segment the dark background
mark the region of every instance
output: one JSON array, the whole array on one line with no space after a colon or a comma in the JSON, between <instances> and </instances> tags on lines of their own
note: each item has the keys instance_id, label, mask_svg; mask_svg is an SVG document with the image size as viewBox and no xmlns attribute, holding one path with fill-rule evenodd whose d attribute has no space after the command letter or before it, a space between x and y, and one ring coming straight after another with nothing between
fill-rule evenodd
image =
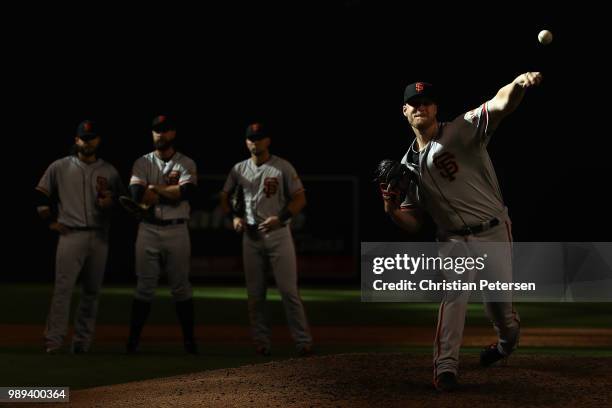
<instances>
[{"instance_id":1,"label":"dark background","mask_svg":"<svg viewBox=\"0 0 612 408\"><path fill-rule=\"evenodd\" d=\"M272 152L290 160L302 175L353 175L360 178L359 231L360 241L391 241L429 238L406 236L388 220L371 179L376 162L384 158L401 158L413 137L401 112L403 87L417 80L433 82L445 96L439 111L440 120L448 120L484 102L523 71L543 71L544 84L530 91L519 109L500 126L488 147L513 221L514 238L518 241L608 241L612 223L609 216L610 136L606 126L608 82L608 35L603 33L605 12L588 8L536 10L520 4L503 5L497 9L475 5L450 8L439 3L395 5L353 0L322 3L299 2L281 6L205 3L196 8L159 5L135 9L107 5L41 9L14 15L18 23L7 46L5 84L9 92L11 122L17 125L10 138L10 168L19 175L16 188L9 177L11 204L8 227L11 231L9 259L18 259L3 271L2 279L51 281L54 238L37 220L30 196L46 166L69 151L78 122L88 117L104 125L102 157L116 166L127 183L133 160L151 150L150 120L162 111L179 117L179 148L196 161L201 174L226 174L232 164L247 157L243 135L249 120L264 120L269 126L273 140ZM115 273L127 273L135 228L120 214L110 261L121 265ZM537 42L537 33L545 27L554 33L554 42L545 48ZM352 200L348 197L331 196L327 200Z\"/></svg>"}]
</instances>

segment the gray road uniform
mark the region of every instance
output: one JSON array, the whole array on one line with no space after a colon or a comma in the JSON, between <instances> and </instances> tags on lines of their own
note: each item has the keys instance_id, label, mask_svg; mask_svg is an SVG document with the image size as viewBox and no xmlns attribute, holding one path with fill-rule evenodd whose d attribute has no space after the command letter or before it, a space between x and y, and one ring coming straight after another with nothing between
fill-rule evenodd
<instances>
[{"instance_id":1,"label":"gray road uniform","mask_svg":"<svg viewBox=\"0 0 612 408\"><path fill-rule=\"evenodd\" d=\"M167 274L173 298L177 302L192 298L192 288L189 280L191 248L187 221L190 216L190 206L188 200L183 200L176 204L159 204L154 207L155 220L140 222L136 244L135 261L136 274L138 279L135 298L149 303L153 298L162 271ZM166 162L159 158L154 151L141 157L134 163L130 185L137 184L146 187L151 184L172 185L181 185L189 183L197 185L197 173L195 161L177 151L170 160Z\"/></svg>"},{"instance_id":2,"label":"gray road uniform","mask_svg":"<svg viewBox=\"0 0 612 408\"><path fill-rule=\"evenodd\" d=\"M258 167L250 158L236 164L232 169L223 188L224 193L231 194L236 186L241 186L244 192L246 229L243 238L243 259L248 296L249 312L252 336L255 344L270 349L270 329L266 318L265 309L267 271L272 272L282 299L286 314L290 331L298 350L311 345L312 340L301 298L298 292L296 255L290 228L286 225L280 228L266 233L257 230L257 226L269 217L278 215L288 203L293 195L304 190L301 180L292 165L284 159L271 155L267 162Z\"/></svg>"},{"instance_id":3,"label":"gray road uniform","mask_svg":"<svg viewBox=\"0 0 612 408\"><path fill-rule=\"evenodd\" d=\"M93 339L99 294L103 279L107 259L110 212L99 208L96 203L99 195L108 190L116 197L125 191L117 171L112 165L100 159L91 164L84 163L74 155L57 160L47 168L36 189L49 197L58 197L58 222L68 227L69 232L59 237L56 255L55 280L54 290L44 336L47 348L54 349L61 347L67 331L71 298L77 278L81 276L82 290L80 303L75 318L75 332L72 345L78 345L83 352L88 350Z\"/></svg>"},{"instance_id":4,"label":"gray road uniform","mask_svg":"<svg viewBox=\"0 0 612 408\"><path fill-rule=\"evenodd\" d=\"M500 245L500 249L488 254L487 269L495 268L490 273L503 280L512 281L511 223L501 193L495 172L487 151L487 146L494 129L489 129L487 103L447 123L441 123L438 135L420 152L416 151L417 145L415 140L401 162L417 169L420 175L418 186L414 183L401 206L403 210L417 205L426 210L437 224L439 241L448 243L441 246L440 256L462 252L478 251L478 242L507 242L508 246ZM441 303L434 345L434 377L445 371L457 373L459 351L462 340L469 293L456 293L448 292ZM514 310L511 302L487 302L485 297L485 309L499 337L499 351L503 354L509 354L515 347L518 341L520 326L519 316Z\"/></svg>"}]
</instances>

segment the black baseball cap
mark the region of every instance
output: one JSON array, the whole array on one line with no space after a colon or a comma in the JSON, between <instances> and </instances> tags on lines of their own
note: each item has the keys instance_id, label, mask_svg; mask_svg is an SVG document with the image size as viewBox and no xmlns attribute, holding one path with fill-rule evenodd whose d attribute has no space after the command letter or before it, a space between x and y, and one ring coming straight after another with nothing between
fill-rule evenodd
<instances>
[{"instance_id":1,"label":"black baseball cap","mask_svg":"<svg viewBox=\"0 0 612 408\"><path fill-rule=\"evenodd\" d=\"M97 127L94 122L88 120L84 120L78 125L77 130L77 136L81 139L85 141L91 140L97 137L98 135L97 131Z\"/></svg>"},{"instance_id":2,"label":"black baseball cap","mask_svg":"<svg viewBox=\"0 0 612 408\"><path fill-rule=\"evenodd\" d=\"M171 117L167 115L157 115L153 120L152 125L152 129L157 132L163 132L171 130L176 130L176 125L175 120Z\"/></svg>"},{"instance_id":3,"label":"black baseball cap","mask_svg":"<svg viewBox=\"0 0 612 408\"><path fill-rule=\"evenodd\" d=\"M416 82L409 85L405 88L404 97L404 103L408 103L412 99L418 97L431 99L433 101L437 103L438 97L435 89L432 84L425 82Z\"/></svg>"},{"instance_id":4,"label":"black baseball cap","mask_svg":"<svg viewBox=\"0 0 612 408\"><path fill-rule=\"evenodd\" d=\"M250 140L260 140L266 137L268 137L266 132L262 124L258 122L256 122L249 125L246 130L246 138Z\"/></svg>"}]
</instances>

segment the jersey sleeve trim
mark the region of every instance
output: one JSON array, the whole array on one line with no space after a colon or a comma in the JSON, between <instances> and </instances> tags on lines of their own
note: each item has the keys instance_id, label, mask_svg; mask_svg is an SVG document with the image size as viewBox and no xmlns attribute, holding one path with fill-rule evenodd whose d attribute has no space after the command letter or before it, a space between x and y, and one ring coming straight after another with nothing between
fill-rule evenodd
<instances>
[{"instance_id":1,"label":"jersey sleeve trim","mask_svg":"<svg viewBox=\"0 0 612 408\"><path fill-rule=\"evenodd\" d=\"M49 197L51 195L49 191L48 191L44 188L40 186L36 186L35 189L40 192Z\"/></svg>"},{"instance_id":2,"label":"jersey sleeve trim","mask_svg":"<svg viewBox=\"0 0 612 408\"><path fill-rule=\"evenodd\" d=\"M482 108L483 112L481 114L481 118L483 113L484 115L484 117L486 121L485 124L484 130L484 134L485 136L488 135L489 129L489 117L488 106L488 102L484 102L486 103L483 103Z\"/></svg>"},{"instance_id":3,"label":"jersey sleeve trim","mask_svg":"<svg viewBox=\"0 0 612 408\"><path fill-rule=\"evenodd\" d=\"M143 180L135 176L132 176L130 180L130 185L137 184L145 186L147 186L147 183Z\"/></svg>"},{"instance_id":4,"label":"jersey sleeve trim","mask_svg":"<svg viewBox=\"0 0 612 408\"><path fill-rule=\"evenodd\" d=\"M296 192L291 193L291 197L293 197L298 194L307 191L303 188L301 188L295 191Z\"/></svg>"},{"instance_id":5,"label":"jersey sleeve trim","mask_svg":"<svg viewBox=\"0 0 612 408\"><path fill-rule=\"evenodd\" d=\"M413 204L408 204L410 205L404 205L400 206L400 211L403 212L409 212L414 210L417 209L417 206Z\"/></svg>"}]
</instances>

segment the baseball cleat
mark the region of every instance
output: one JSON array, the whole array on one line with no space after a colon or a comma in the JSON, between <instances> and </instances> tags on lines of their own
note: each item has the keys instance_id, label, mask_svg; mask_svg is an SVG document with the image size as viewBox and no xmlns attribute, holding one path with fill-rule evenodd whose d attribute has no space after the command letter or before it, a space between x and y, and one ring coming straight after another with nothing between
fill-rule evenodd
<instances>
[{"instance_id":1,"label":"baseball cleat","mask_svg":"<svg viewBox=\"0 0 612 408\"><path fill-rule=\"evenodd\" d=\"M131 342L131 341L127 343L126 348L126 353L129 354L137 354L138 352L138 346L139 346L137 342Z\"/></svg>"},{"instance_id":2,"label":"baseball cleat","mask_svg":"<svg viewBox=\"0 0 612 408\"><path fill-rule=\"evenodd\" d=\"M47 347L45 350L46 354L51 355L55 355L60 353L61 349L61 347Z\"/></svg>"},{"instance_id":3,"label":"baseball cleat","mask_svg":"<svg viewBox=\"0 0 612 408\"><path fill-rule=\"evenodd\" d=\"M255 351L255 353L261 356L267 357L271 355L271 352L269 347L265 346L258 346Z\"/></svg>"},{"instance_id":4,"label":"baseball cleat","mask_svg":"<svg viewBox=\"0 0 612 408\"><path fill-rule=\"evenodd\" d=\"M437 390L443 392L451 392L456 390L459 385L455 374L451 372L443 372L438 375L434 381L434 385Z\"/></svg>"},{"instance_id":5,"label":"baseball cleat","mask_svg":"<svg viewBox=\"0 0 612 408\"><path fill-rule=\"evenodd\" d=\"M480 356L480 365L484 367L488 367L501 360L507 361L508 355L504 354L500 352L498 347L498 343L494 343L486 347L481 351Z\"/></svg>"},{"instance_id":6,"label":"baseball cleat","mask_svg":"<svg viewBox=\"0 0 612 408\"><path fill-rule=\"evenodd\" d=\"M298 349L298 355L301 357L306 357L311 356L315 353L314 352L311 345L304 345Z\"/></svg>"},{"instance_id":7,"label":"baseball cleat","mask_svg":"<svg viewBox=\"0 0 612 408\"><path fill-rule=\"evenodd\" d=\"M73 343L71 347L71 353L74 354L83 354L88 352L87 348L82 344L80 343Z\"/></svg>"},{"instance_id":8,"label":"baseball cleat","mask_svg":"<svg viewBox=\"0 0 612 408\"><path fill-rule=\"evenodd\" d=\"M187 354L198 355L199 353L198 349L197 344L196 342L190 342L192 341L188 342L185 342L184 344L184 348Z\"/></svg>"}]
</instances>

